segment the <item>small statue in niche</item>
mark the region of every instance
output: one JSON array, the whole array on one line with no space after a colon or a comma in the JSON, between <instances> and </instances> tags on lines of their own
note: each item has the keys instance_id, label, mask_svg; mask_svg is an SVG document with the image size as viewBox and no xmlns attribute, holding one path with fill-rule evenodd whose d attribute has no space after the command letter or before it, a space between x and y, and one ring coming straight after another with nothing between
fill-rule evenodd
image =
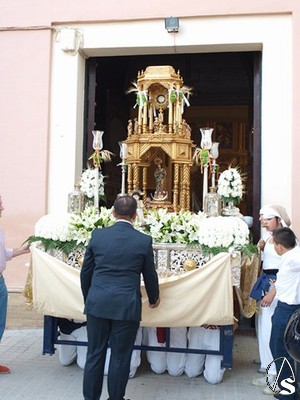
<instances>
[{"instance_id":1,"label":"small statue in niche","mask_svg":"<svg viewBox=\"0 0 300 400\"><path fill-rule=\"evenodd\" d=\"M141 200L141 196L144 194L140 191L135 191L132 193L132 197L136 200L137 204L137 218L138 222L142 225L144 224L144 213L143 208L144 210L144 204L142 198Z\"/></svg>"},{"instance_id":2,"label":"small statue in niche","mask_svg":"<svg viewBox=\"0 0 300 400\"><path fill-rule=\"evenodd\" d=\"M166 180L167 174L165 168L162 167L162 160L160 157L156 157L154 161L154 162L157 166L157 167L154 173L156 189L154 193L153 199L156 200L166 200L168 196L168 194L166 190Z\"/></svg>"},{"instance_id":3,"label":"small statue in niche","mask_svg":"<svg viewBox=\"0 0 300 400\"><path fill-rule=\"evenodd\" d=\"M128 122L127 130L128 136L129 137L132 135L133 131L133 124L131 119L129 119Z\"/></svg>"},{"instance_id":4,"label":"small statue in niche","mask_svg":"<svg viewBox=\"0 0 300 400\"><path fill-rule=\"evenodd\" d=\"M163 123L164 121L164 117L162 109L160 109L159 112L158 120L159 122L159 131L162 132L164 131L164 127Z\"/></svg>"},{"instance_id":5,"label":"small statue in niche","mask_svg":"<svg viewBox=\"0 0 300 400\"><path fill-rule=\"evenodd\" d=\"M190 138L191 136L191 128L188 123L187 123L185 119L183 119L182 122L182 133L184 137Z\"/></svg>"},{"instance_id":6,"label":"small statue in niche","mask_svg":"<svg viewBox=\"0 0 300 400\"><path fill-rule=\"evenodd\" d=\"M136 118L134 118L134 134L137 134L138 132L138 119Z\"/></svg>"}]
</instances>

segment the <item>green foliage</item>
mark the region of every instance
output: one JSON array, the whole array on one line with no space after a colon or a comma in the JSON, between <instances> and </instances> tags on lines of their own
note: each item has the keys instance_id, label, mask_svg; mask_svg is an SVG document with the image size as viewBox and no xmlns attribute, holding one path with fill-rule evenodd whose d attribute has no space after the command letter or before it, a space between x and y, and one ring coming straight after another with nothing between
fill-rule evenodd
<instances>
[{"instance_id":1,"label":"green foliage","mask_svg":"<svg viewBox=\"0 0 300 400\"><path fill-rule=\"evenodd\" d=\"M258 250L257 246L253 243L252 242L245 245L241 246L240 246L234 249L235 251L239 251L245 256L251 258L254 254L258 255ZM222 252L227 252L229 251L228 247L211 247L203 245L201 245L202 253L203 251L204 256L211 255L215 256L216 255Z\"/></svg>"},{"instance_id":2,"label":"green foliage","mask_svg":"<svg viewBox=\"0 0 300 400\"><path fill-rule=\"evenodd\" d=\"M27 240L28 243L31 244L35 242L41 242L41 243L44 248L46 252L50 250L59 250L61 251L68 256L70 253L76 249L85 247L84 244L78 244L76 240L67 241L63 242L59 240L47 239L43 237L35 236L30 236Z\"/></svg>"}]
</instances>

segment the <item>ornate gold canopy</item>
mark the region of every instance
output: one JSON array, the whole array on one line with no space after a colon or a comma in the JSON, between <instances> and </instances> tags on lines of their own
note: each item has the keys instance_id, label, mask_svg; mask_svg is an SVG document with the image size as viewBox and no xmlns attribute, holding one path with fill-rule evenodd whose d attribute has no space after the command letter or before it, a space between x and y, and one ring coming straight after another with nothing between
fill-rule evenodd
<instances>
[{"instance_id":1,"label":"ornate gold canopy","mask_svg":"<svg viewBox=\"0 0 300 400\"><path fill-rule=\"evenodd\" d=\"M167 184L163 194L158 192L157 183L153 193L150 193L150 207L166 207L177 212L181 209L190 210L190 169L193 163L192 158L192 150L195 146L191 139L191 130L188 124L182 117L185 105L189 105L188 101L189 89L183 85L183 81L178 70L177 74L172 66L150 66L138 73L135 91L136 91L138 112L134 121L129 120L128 127L128 136L125 141L128 151L126 161L128 167L127 184L128 193L138 190L143 190L145 203L153 185L155 172L153 173L154 168L157 167L157 159L161 160L160 166L166 170L165 177Z\"/></svg>"}]
</instances>

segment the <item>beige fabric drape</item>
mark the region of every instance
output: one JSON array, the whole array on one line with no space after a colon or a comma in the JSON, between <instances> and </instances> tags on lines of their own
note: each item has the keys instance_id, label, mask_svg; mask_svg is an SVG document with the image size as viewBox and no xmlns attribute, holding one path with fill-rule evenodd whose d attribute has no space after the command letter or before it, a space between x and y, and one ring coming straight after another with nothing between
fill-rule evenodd
<instances>
[{"instance_id":1,"label":"beige fabric drape","mask_svg":"<svg viewBox=\"0 0 300 400\"><path fill-rule=\"evenodd\" d=\"M204 324L228 325L233 323L233 293L231 279L231 256L227 253L220 253L205 265L198 269L181 275L160 280L160 291L161 303L159 307L155 309L149 308L145 289L142 285L143 303L142 326L172 327L187 326L198 326ZM33 286L33 306L39 312L46 315L84 320L83 309L83 299L80 287L80 271L62 262L37 248L32 247Z\"/></svg>"},{"instance_id":2,"label":"beige fabric drape","mask_svg":"<svg viewBox=\"0 0 300 400\"><path fill-rule=\"evenodd\" d=\"M261 259L259 255L254 254L250 257L243 257L241 267L241 278L240 287L234 287L239 305L241 315L246 318L250 318L254 315L257 310L257 301L250 297L251 290L257 279L259 272Z\"/></svg>"}]
</instances>

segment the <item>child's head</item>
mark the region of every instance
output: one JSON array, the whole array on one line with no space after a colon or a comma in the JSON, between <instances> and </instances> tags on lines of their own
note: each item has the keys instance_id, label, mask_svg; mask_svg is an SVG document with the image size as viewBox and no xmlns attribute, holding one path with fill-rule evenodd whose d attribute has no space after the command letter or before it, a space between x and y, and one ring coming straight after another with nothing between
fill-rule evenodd
<instances>
[{"instance_id":1,"label":"child's head","mask_svg":"<svg viewBox=\"0 0 300 400\"><path fill-rule=\"evenodd\" d=\"M292 249L296 246L297 239L294 233L291 229L287 227L283 227L283 228L278 229L273 232L273 241L275 249L275 250L279 255L283 254L287 251Z\"/></svg>"}]
</instances>

